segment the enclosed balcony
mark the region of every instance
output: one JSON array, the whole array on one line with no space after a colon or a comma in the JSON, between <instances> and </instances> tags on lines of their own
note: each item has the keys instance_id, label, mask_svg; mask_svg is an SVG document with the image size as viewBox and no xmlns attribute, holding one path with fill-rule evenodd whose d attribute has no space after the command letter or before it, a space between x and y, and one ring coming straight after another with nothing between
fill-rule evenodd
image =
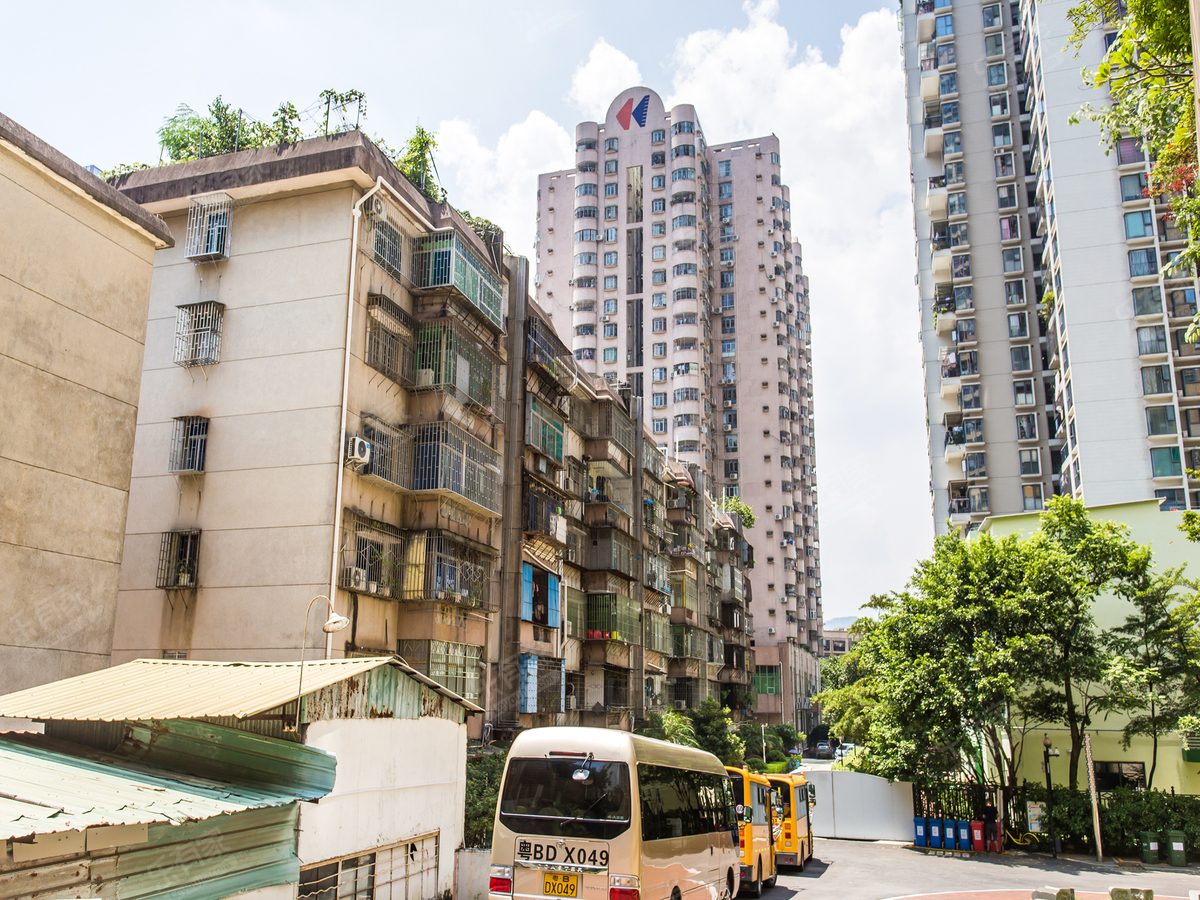
<instances>
[{"instance_id":1,"label":"enclosed balcony","mask_svg":"<svg viewBox=\"0 0 1200 900\"><path fill-rule=\"evenodd\" d=\"M367 304L367 325L366 364L401 386L411 388L414 382L414 350L417 327L411 316L386 296L378 294L369 294Z\"/></svg>"},{"instance_id":2,"label":"enclosed balcony","mask_svg":"<svg viewBox=\"0 0 1200 900\"><path fill-rule=\"evenodd\" d=\"M404 431L411 436L413 448L411 478L408 482L413 492L444 496L453 500L464 501L480 515L499 515L501 507L500 496L500 454L449 421L405 426Z\"/></svg>"},{"instance_id":3,"label":"enclosed balcony","mask_svg":"<svg viewBox=\"0 0 1200 900\"><path fill-rule=\"evenodd\" d=\"M452 228L419 235L413 239L413 292L423 293L452 290L474 307L494 330L502 332L504 328L504 283L494 268L473 249L464 235Z\"/></svg>"},{"instance_id":4,"label":"enclosed balcony","mask_svg":"<svg viewBox=\"0 0 1200 900\"><path fill-rule=\"evenodd\" d=\"M617 572L629 578L636 578L638 574L638 559L641 555L641 550L631 536L616 528L608 527L593 528L588 556L588 568L593 570Z\"/></svg>"},{"instance_id":5,"label":"enclosed balcony","mask_svg":"<svg viewBox=\"0 0 1200 900\"><path fill-rule=\"evenodd\" d=\"M927 114L924 118L924 155L928 158L940 161L943 155L944 141L943 120L940 114ZM923 88L925 83L923 78Z\"/></svg>"},{"instance_id":6,"label":"enclosed balcony","mask_svg":"<svg viewBox=\"0 0 1200 900\"><path fill-rule=\"evenodd\" d=\"M936 16L933 0L917 0L916 10L917 16L917 40L923 43L931 41L934 37Z\"/></svg>"},{"instance_id":7,"label":"enclosed balcony","mask_svg":"<svg viewBox=\"0 0 1200 900\"><path fill-rule=\"evenodd\" d=\"M946 180L944 175L929 177L926 198L926 208L932 219L942 219L946 217L947 203L947 193Z\"/></svg>"},{"instance_id":8,"label":"enclosed balcony","mask_svg":"<svg viewBox=\"0 0 1200 900\"><path fill-rule=\"evenodd\" d=\"M528 364L544 376L547 385L562 393L569 392L575 380L571 359L572 353L558 338L551 327L538 318L529 318L527 326L526 355Z\"/></svg>"},{"instance_id":9,"label":"enclosed balcony","mask_svg":"<svg viewBox=\"0 0 1200 900\"><path fill-rule=\"evenodd\" d=\"M697 627L686 625L672 625L672 640L671 657L679 659L688 659L705 660L707 656L707 649L705 637L706 633Z\"/></svg>"},{"instance_id":10,"label":"enclosed balcony","mask_svg":"<svg viewBox=\"0 0 1200 900\"><path fill-rule=\"evenodd\" d=\"M586 600L586 625L584 640L611 640L634 644L641 643L641 634L639 618L639 610L636 603L629 597L616 593L588 593Z\"/></svg>"},{"instance_id":11,"label":"enclosed balcony","mask_svg":"<svg viewBox=\"0 0 1200 900\"><path fill-rule=\"evenodd\" d=\"M537 536L550 539L558 544L565 546L567 535L567 522L564 512L564 503L562 499L542 486L526 478L524 508L524 531L527 536Z\"/></svg>"},{"instance_id":12,"label":"enclosed balcony","mask_svg":"<svg viewBox=\"0 0 1200 900\"><path fill-rule=\"evenodd\" d=\"M669 594L671 590L669 579L669 562L666 557L656 553L645 551L644 555L644 569L643 584L645 588L664 594Z\"/></svg>"},{"instance_id":13,"label":"enclosed balcony","mask_svg":"<svg viewBox=\"0 0 1200 900\"><path fill-rule=\"evenodd\" d=\"M633 478L609 459L587 463L587 491L585 497L585 520L590 524L613 524L628 530L632 514Z\"/></svg>"},{"instance_id":14,"label":"enclosed balcony","mask_svg":"<svg viewBox=\"0 0 1200 900\"><path fill-rule=\"evenodd\" d=\"M502 384L502 362L496 353L458 319L449 317L420 322L415 337L413 391L437 390L444 392L485 417L499 421L503 421Z\"/></svg>"}]
</instances>

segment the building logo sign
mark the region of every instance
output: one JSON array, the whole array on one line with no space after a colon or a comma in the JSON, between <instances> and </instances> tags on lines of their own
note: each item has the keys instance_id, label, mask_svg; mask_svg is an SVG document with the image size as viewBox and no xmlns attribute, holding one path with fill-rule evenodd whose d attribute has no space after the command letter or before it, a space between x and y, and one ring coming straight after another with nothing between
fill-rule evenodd
<instances>
[{"instance_id":1,"label":"building logo sign","mask_svg":"<svg viewBox=\"0 0 1200 900\"><path fill-rule=\"evenodd\" d=\"M644 127L646 123L650 96L646 94L635 107L633 98L629 98L617 113L616 118L624 130L629 130L631 119L637 123L639 127Z\"/></svg>"}]
</instances>

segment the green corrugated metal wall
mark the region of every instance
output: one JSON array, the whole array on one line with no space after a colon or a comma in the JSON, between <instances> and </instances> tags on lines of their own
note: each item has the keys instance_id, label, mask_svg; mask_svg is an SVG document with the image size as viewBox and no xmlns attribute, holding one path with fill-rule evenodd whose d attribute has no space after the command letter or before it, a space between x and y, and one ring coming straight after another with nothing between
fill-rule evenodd
<instances>
[{"instance_id":1,"label":"green corrugated metal wall","mask_svg":"<svg viewBox=\"0 0 1200 900\"><path fill-rule=\"evenodd\" d=\"M299 865L296 853L298 821L298 802L288 806L243 812L179 826L155 825L150 827L148 847L119 853L117 895L120 900L218 900L236 893L299 881Z\"/></svg>"}]
</instances>

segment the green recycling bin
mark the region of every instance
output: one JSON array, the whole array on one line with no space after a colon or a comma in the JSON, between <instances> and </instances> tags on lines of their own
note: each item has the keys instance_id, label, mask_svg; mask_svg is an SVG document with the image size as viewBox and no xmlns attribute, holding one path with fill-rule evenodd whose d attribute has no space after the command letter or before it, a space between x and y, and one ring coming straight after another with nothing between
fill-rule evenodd
<instances>
[{"instance_id":1,"label":"green recycling bin","mask_svg":"<svg viewBox=\"0 0 1200 900\"><path fill-rule=\"evenodd\" d=\"M1182 867L1186 865L1186 859L1185 836L1183 830L1165 830L1162 834L1163 849L1169 865Z\"/></svg>"},{"instance_id":2,"label":"green recycling bin","mask_svg":"<svg viewBox=\"0 0 1200 900\"><path fill-rule=\"evenodd\" d=\"M1144 831L1140 833L1141 854L1143 863L1150 864L1154 864L1158 862L1159 856L1158 834L1154 832Z\"/></svg>"}]
</instances>

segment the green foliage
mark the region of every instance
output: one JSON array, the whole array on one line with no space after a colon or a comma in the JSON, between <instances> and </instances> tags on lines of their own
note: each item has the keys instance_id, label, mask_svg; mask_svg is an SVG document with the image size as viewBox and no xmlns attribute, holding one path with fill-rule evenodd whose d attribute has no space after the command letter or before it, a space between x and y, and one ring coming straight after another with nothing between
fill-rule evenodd
<instances>
[{"instance_id":1,"label":"green foliage","mask_svg":"<svg viewBox=\"0 0 1200 900\"><path fill-rule=\"evenodd\" d=\"M413 135L408 141L403 152L394 161L401 172L433 203L445 202L446 192L438 185L436 166L433 159L433 151L437 148L436 135L418 125Z\"/></svg>"},{"instance_id":2,"label":"green foliage","mask_svg":"<svg viewBox=\"0 0 1200 900\"><path fill-rule=\"evenodd\" d=\"M646 726L638 732L648 737L666 741L688 747L699 748L694 725L688 717L682 713L672 710L668 710L663 715L649 714Z\"/></svg>"},{"instance_id":3,"label":"green foliage","mask_svg":"<svg viewBox=\"0 0 1200 900\"><path fill-rule=\"evenodd\" d=\"M469 848L486 848L491 846L494 820L506 755L503 748L500 751L469 757L466 766L466 788L464 845Z\"/></svg>"},{"instance_id":4,"label":"green foliage","mask_svg":"<svg viewBox=\"0 0 1200 900\"><path fill-rule=\"evenodd\" d=\"M830 732L842 740L857 743L866 743L870 731L871 713L879 702L878 680L870 677L871 673L863 662L861 647L857 645L846 654L826 657L820 661L822 691L815 699L822 709L822 717ZM855 633L865 634L871 625L855 626Z\"/></svg>"},{"instance_id":5,"label":"green foliage","mask_svg":"<svg viewBox=\"0 0 1200 900\"><path fill-rule=\"evenodd\" d=\"M273 112L270 123L260 122L246 115L240 108L235 109L218 95L209 105L206 113L197 113L185 104L181 104L174 115L168 118L158 132L161 144L168 160L173 163L299 140L302 136L299 124L299 114L291 103L285 101Z\"/></svg>"},{"instance_id":6,"label":"green foliage","mask_svg":"<svg viewBox=\"0 0 1200 900\"><path fill-rule=\"evenodd\" d=\"M457 210L459 214L473 231L485 242L489 242L502 235L502 231L498 225L485 218L472 216L468 210Z\"/></svg>"},{"instance_id":7,"label":"green foliage","mask_svg":"<svg viewBox=\"0 0 1200 900\"><path fill-rule=\"evenodd\" d=\"M753 772L765 774L770 770L768 764L758 757L749 757L744 760L744 766Z\"/></svg>"},{"instance_id":8,"label":"green foliage","mask_svg":"<svg viewBox=\"0 0 1200 900\"><path fill-rule=\"evenodd\" d=\"M780 739L784 750L790 750L802 746L805 736L789 723L781 723L769 727Z\"/></svg>"},{"instance_id":9,"label":"green foliage","mask_svg":"<svg viewBox=\"0 0 1200 900\"><path fill-rule=\"evenodd\" d=\"M715 755L724 765L733 766L741 765L745 751L745 745L739 736L733 732L733 723L729 716L730 712L729 708L723 707L710 697L705 699L698 709L687 710L687 715L694 725L697 740L701 748Z\"/></svg>"},{"instance_id":10,"label":"green foliage","mask_svg":"<svg viewBox=\"0 0 1200 900\"><path fill-rule=\"evenodd\" d=\"M748 503L739 496L730 496L726 495L722 500L721 507L722 511L730 513L736 513L741 519L744 527L753 528L758 518Z\"/></svg>"}]
</instances>

